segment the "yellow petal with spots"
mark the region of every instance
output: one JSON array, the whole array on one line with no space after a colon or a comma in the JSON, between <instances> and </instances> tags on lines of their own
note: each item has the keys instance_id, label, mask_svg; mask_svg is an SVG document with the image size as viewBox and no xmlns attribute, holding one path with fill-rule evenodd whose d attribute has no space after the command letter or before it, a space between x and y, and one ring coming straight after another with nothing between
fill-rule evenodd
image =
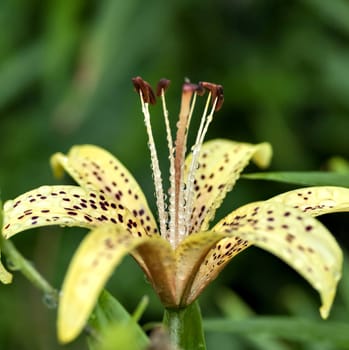
<instances>
[{"instance_id":1,"label":"yellow petal with spots","mask_svg":"<svg viewBox=\"0 0 349 350\"><path fill-rule=\"evenodd\" d=\"M311 187L303 188L283 193L268 200L286 204L299 209L313 216L315 216L337 212L349 212L349 188L330 186L321 186L317 187Z\"/></svg>"},{"instance_id":2,"label":"yellow petal with spots","mask_svg":"<svg viewBox=\"0 0 349 350\"><path fill-rule=\"evenodd\" d=\"M217 229L217 232L229 238L223 238L216 243L204 258L201 264L190 287L190 291L186 295L185 303L189 304L196 300L201 293L219 274L230 260L239 253L251 245L249 242L230 232L229 234L223 230L220 233Z\"/></svg>"},{"instance_id":3,"label":"yellow petal with spots","mask_svg":"<svg viewBox=\"0 0 349 350\"><path fill-rule=\"evenodd\" d=\"M79 145L71 148L67 155L60 153L54 154L51 159L51 164L55 174L58 176L62 175L64 169L83 188L100 192L109 200L126 207L131 212L137 217L141 214L145 217L149 218L145 224L148 228L147 230L150 234L157 230L157 225L149 208L145 197L140 187L134 178L123 164L107 151L96 146L90 145Z\"/></svg>"},{"instance_id":4,"label":"yellow petal with spots","mask_svg":"<svg viewBox=\"0 0 349 350\"><path fill-rule=\"evenodd\" d=\"M222 139L218 139L204 143L201 149L199 159L199 165L195 174L194 185L194 192L192 216L189 232L206 231L209 223L213 219L216 210L220 205L225 196L232 188L239 177L242 170L244 169L251 159L260 167L264 167L268 166L272 153L271 146L267 143L263 143L255 145L230 141ZM190 154L185 163L185 178L187 178L192 158Z\"/></svg>"},{"instance_id":5,"label":"yellow petal with spots","mask_svg":"<svg viewBox=\"0 0 349 350\"><path fill-rule=\"evenodd\" d=\"M83 240L76 252L71 262L64 280L59 304L57 326L59 340L64 343L71 341L78 335L84 326L92 310L101 291L115 268L121 261L124 256L130 253L138 246L150 239L149 237L144 237L138 238L132 236L120 225L110 225L105 224L90 232Z\"/></svg>"},{"instance_id":6,"label":"yellow petal with spots","mask_svg":"<svg viewBox=\"0 0 349 350\"><path fill-rule=\"evenodd\" d=\"M120 204L117 204L106 198L103 194L90 190L85 190L77 186L43 186L39 188L25 193L14 199L5 203L3 212L4 216L3 223L3 235L8 238L21 231L36 227L53 225L70 226L75 226L91 228L107 223L120 224L136 237L150 234L143 226L147 227L147 224L141 225L139 218L143 218L146 223L150 222L150 218L143 214L136 217Z\"/></svg>"},{"instance_id":7,"label":"yellow petal with spots","mask_svg":"<svg viewBox=\"0 0 349 350\"><path fill-rule=\"evenodd\" d=\"M322 306L320 310L322 317L327 317L335 295L336 287L341 275L342 263L342 252L336 241L329 231L318 221L311 216L295 208L273 201L266 201L262 202L251 203L236 210L227 216L214 227L214 231L231 233L235 236L231 241L232 245L238 238L246 242L246 246L252 244L264 249L274 254L284 261L301 274L320 294L322 302ZM208 256L208 266L213 265L216 270L221 270L221 266L228 261L226 245L229 239L223 239L224 245L219 241L220 249L215 248ZM211 272L208 268L200 273L205 275L209 280L212 275L217 275L216 271Z\"/></svg>"},{"instance_id":8,"label":"yellow petal with spots","mask_svg":"<svg viewBox=\"0 0 349 350\"><path fill-rule=\"evenodd\" d=\"M178 298L177 301L177 305L184 306L190 304L187 300L191 290L191 286L200 267L204 262L205 258L208 253L216 244L220 240L224 237L224 234L211 231L196 233L185 238L176 249L175 253L176 259L176 282Z\"/></svg>"}]
</instances>

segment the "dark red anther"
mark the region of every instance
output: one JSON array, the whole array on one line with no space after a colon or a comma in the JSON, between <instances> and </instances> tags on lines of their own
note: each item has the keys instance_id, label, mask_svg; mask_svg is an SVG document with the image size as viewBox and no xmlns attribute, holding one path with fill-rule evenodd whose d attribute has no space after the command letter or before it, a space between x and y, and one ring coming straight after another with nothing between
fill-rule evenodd
<instances>
[{"instance_id":1,"label":"dark red anther","mask_svg":"<svg viewBox=\"0 0 349 350\"><path fill-rule=\"evenodd\" d=\"M198 84L197 87L196 92L199 96L203 96L204 95L206 91L204 87L202 85Z\"/></svg>"},{"instance_id":2,"label":"dark red anther","mask_svg":"<svg viewBox=\"0 0 349 350\"><path fill-rule=\"evenodd\" d=\"M223 86L221 85L217 85L217 102L216 104L215 111L219 111L221 108L223 104L224 100L224 95Z\"/></svg>"},{"instance_id":3,"label":"dark red anther","mask_svg":"<svg viewBox=\"0 0 349 350\"><path fill-rule=\"evenodd\" d=\"M215 111L217 111L221 108L224 101L224 99L223 86L221 85L216 84L207 82L200 82L199 85L200 85L204 88L210 91L212 95L212 101L214 101L217 99L216 105L215 107Z\"/></svg>"},{"instance_id":4,"label":"dark red anther","mask_svg":"<svg viewBox=\"0 0 349 350\"><path fill-rule=\"evenodd\" d=\"M139 93L141 92L144 102L147 103L154 105L156 102L156 97L149 83L144 80L139 76L136 77L132 79L133 84L138 94Z\"/></svg>"},{"instance_id":5,"label":"dark red anther","mask_svg":"<svg viewBox=\"0 0 349 350\"><path fill-rule=\"evenodd\" d=\"M158 82L157 87L156 94L157 96L161 96L162 92L163 89L164 93L167 89L170 83L170 80L163 78Z\"/></svg>"},{"instance_id":6,"label":"dark red anther","mask_svg":"<svg viewBox=\"0 0 349 350\"><path fill-rule=\"evenodd\" d=\"M139 76L132 78L132 82L134 86L137 93L138 93L144 89L144 80Z\"/></svg>"}]
</instances>

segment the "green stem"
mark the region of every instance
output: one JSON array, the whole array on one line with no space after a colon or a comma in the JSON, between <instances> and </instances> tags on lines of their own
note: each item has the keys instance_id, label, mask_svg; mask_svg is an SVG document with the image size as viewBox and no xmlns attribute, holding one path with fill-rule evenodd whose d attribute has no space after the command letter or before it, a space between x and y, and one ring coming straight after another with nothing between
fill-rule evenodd
<instances>
[{"instance_id":1,"label":"green stem","mask_svg":"<svg viewBox=\"0 0 349 350\"><path fill-rule=\"evenodd\" d=\"M57 303L58 299L58 291L49 284L39 273L33 266L31 262L25 259L16 248L12 242L5 239L0 235L1 245L1 249L4 254L10 263L13 270L19 270L27 279L47 296L51 299L51 301Z\"/></svg>"},{"instance_id":2,"label":"green stem","mask_svg":"<svg viewBox=\"0 0 349 350\"><path fill-rule=\"evenodd\" d=\"M205 350L206 348L205 340L202 325L202 319L199 304L197 301L185 308L177 309L165 309L164 318L163 323L168 329L170 335L171 343L178 347L175 349L188 350Z\"/></svg>"}]
</instances>

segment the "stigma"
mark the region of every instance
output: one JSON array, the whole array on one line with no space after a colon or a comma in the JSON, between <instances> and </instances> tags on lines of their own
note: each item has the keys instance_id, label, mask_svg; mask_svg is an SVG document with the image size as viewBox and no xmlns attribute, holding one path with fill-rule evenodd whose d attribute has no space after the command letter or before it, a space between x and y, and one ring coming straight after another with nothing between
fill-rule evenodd
<instances>
[{"instance_id":1,"label":"stigma","mask_svg":"<svg viewBox=\"0 0 349 350\"><path fill-rule=\"evenodd\" d=\"M224 101L223 86L207 82L201 82L194 84L187 80L183 83L179 115L176 125L176 134L174 140L165 98L165 93L171 82L167 79L161 79L157 85L155 94L150 84L138 76L132 79L134 87L140 97L143 116L148 138L148 145L150 153L158 214L161 236L168 240L174 250L182 240L191 233L190 231L193 208L193 200L195 176L196 172L199 167L199 159L202 145L209 126L213 119L214 113L220 109ZM156 96L161 98L169 156L169 183L168 196L165 196L161 171L151 125L149 106L156 104ZM188 150L187 143L188 134L192 117L196 103L197 96L203 96L207 91L208 93L195 140L189 151L193 154L185 172L185 161Z\"/></svg>"}]
</instances>

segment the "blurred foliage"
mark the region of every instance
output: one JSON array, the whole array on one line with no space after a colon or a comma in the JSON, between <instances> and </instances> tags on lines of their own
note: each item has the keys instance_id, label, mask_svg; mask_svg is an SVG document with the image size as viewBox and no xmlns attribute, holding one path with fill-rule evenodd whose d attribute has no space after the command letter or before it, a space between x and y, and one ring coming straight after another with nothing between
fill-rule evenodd
<instances>
[{"instance_id":1,"label":"blurred foliage","mask_svg":"<svg viewBox=\"0 0 349 350\"><path fill-rule=\"evenodd\" d=\"M224 137L250 142L268 141L273 144L275 152L272 170L326 170L332 157L341 157L344 161L349 159L349 3L345 0L298 0L290 2L273 0L162 1L118 0L85 1L79 0L0 0L0 111L1 149L0 185L2 199L6 200L39 185L57 183L50 172L48 162L49 156L56 151L67 151L72 144L93 143L109 149L135 174L152 203L153 192L144 130L138 98L133 92L130 78L139 74L152 83L165 76L173 81L168 94L168 103L173 122L179 107L180 86L184 77L221 83L225 89L225 103L209 132L209 137ZM203 314L209 316L220 315L216 300L220 286L229 286L235 289L256 313L298 314L304 312L307 317L316 319L317 297L301 279L277 260L256 249L251 249L235 260L216 282L211 285L201 298ZM38 292L17 273L14 285L0 287L0 349L59 349L55 336L55 312L44 307ZM25 233L14 239L19 248L56 287L60 286L68 261L85 231L76 229L47 228ZM131 259L126 259L109 284L109 289L130 310L134 309L143 294L150 294L150 303L142 322L161 320L161 307L142 274ZM234 202L239 204L268 197L290 187L242 180L234 193ZM256 349L254 342L238 337L209 333L207 342L222 349ZM342 244L347 246L348 214L340 214L324 220ZM347 303L348 293L336 301L332 318L348 322ZM163 140L164 130L159 108L154 108L154 137ZM81 338L65 349L86 349L85 341ZM321 349L315 346L289 343L288 349ZM285 289L293 290L295 284L300 292L285 293ZM162 159L166 159L166 147L160 150ZM231 210L233 205L228 203L225 210Z\"/></svg>"},{"instance_id":2,"label":"blurred foliage","mask_svg":"<svg viewBox=\"0 0 349 350\"><path fill-rule=\"evenodd\" d=\"M103 291L100 296L97 304L90 318L87 328L89 335L88 343L89 345L89 350L104 350L123 349L136 350L145 349L149 344L148 338L138 324L138 317L132 316L107 292ZM147 301L142 300L141 304L146 304ZM140 309L140 315L145 311ZM139 307L143 309L146 305Z\"/></svg>"}]
</instances>

